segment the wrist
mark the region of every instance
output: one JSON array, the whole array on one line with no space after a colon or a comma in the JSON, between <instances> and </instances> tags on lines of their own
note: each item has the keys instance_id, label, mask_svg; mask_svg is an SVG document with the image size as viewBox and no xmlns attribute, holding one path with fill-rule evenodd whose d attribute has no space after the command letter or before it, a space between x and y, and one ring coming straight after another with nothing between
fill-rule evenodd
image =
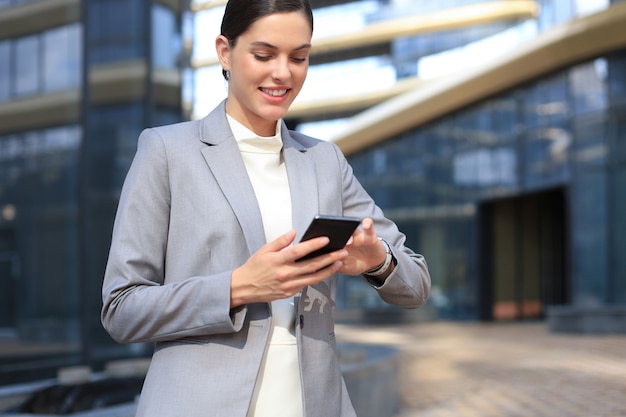
<instances>
[{"instance_id":1,"label":"wrist","mask_svg":"<svg viewBox=\"0 0 626 417\"><path fill-rule=\"evenodd\" d=\"M250 303L255 301L250 297L254 294L249 285L242 279L245 275L243 271L242 272L240 267L233 270L231 274L230 289L230 307L233 308Z\"/></svg>"},{"instance_id":2,"label":"wrist","mask_svg":"<svg viewBox=\"0 0 626 417\"><path fill-rule=\"evenodd\" d=\"M383 238L378 238L385 248L385 258L383 262L377 266L362 273L369 277L379 277L386 274L389 270L393 263L394 259L392 251L390 246Z\"/></svg>"}]
</instances>

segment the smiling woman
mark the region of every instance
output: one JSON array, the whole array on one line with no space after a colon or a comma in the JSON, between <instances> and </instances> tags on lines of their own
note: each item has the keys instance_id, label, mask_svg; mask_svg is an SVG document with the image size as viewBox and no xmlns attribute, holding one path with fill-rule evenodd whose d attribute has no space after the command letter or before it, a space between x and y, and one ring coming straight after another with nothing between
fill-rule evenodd
<instances>
[{"instance_id":1,"label":"smiling woman","mask_svg":"<svg viewBox=\"0 0 626 417\"><path fill-rule=\"evenodd\" d=\"M339 274L362 276L386 303L413 309L425 303L431 283L424 258L403 245L406 237L387 219L354 177L350 165L335 145L288 130L283 118L305 82L309 65L313 20L309 0L230 0L226 7L220 34L214 43L228 88L227 98L204 119L148 129L141 133L137 150L121 194L103 286L102 323L117 342L156 342L156 347L138 406L137 415L154 417L222 415L236 417L356 416L340 369L334 330L334 311ZM317 214L360 218L360 225L343 248L298 261L330 244L327 236L305 240L299 239Z\"/></svg>"}]
</instances>

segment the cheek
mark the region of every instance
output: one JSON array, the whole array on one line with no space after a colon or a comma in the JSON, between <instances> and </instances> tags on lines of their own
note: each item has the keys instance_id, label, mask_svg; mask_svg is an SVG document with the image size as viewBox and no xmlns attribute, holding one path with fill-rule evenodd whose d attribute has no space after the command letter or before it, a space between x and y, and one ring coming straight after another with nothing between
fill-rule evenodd
<instances>
[{"instance_id":1,"label":"cheek","mask_svg":"<svg viewBox=\"0 0 626 417\"><path fill-rule=\"evenodd\" d=\"M302 85L306 79L308 71L308 67L303 68L299 67L292 71L292 76L302 87Z\"/></svg>"},{"instance_id":2,"label":"cheek","mask_svg":"<svg viewBox=\"0 0 626 417\"><path fill-rule=\"evenodd\" d=\"M239 79L242 83L256 83L261 74L259 66L257 62L253 60L244 59L239 61L237 68L237 74Z\"/></svg>"}]
</instances>

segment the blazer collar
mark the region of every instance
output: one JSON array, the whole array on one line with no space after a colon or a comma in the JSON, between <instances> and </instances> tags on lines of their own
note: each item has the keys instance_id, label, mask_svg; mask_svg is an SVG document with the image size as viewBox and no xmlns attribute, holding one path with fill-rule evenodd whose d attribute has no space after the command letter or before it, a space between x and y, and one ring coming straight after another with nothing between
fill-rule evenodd
<instances>
[{"instance_id":1,"label":"blazer collar","mask_svg":"<svg viewBox=\"0 0 626 417\"><path fill-rule=\"evenodd\" d=\"M199 138L201 141L210 145L218 145L230 140L234 139L226 117L225 106L225 99L212 111L200 121Z\"/></svg>"},{"instance_id":2,"label":"blazer collar","mask_svg":"<svg viewBox=\"0 0 626 417\"><path fill-rule=\"evenodd\" d=\"M211 145L218 145L230 140L234 139L229 125L226 116L225 106L226 100L223 100L216 108L200 121L200 128L199 137L201 141ZM306 152L307 148L292 138L284 121L281 121L282 125L281 129L283 142L285 147L291 147L301 152Z\"/></svg>"}]
</instances>

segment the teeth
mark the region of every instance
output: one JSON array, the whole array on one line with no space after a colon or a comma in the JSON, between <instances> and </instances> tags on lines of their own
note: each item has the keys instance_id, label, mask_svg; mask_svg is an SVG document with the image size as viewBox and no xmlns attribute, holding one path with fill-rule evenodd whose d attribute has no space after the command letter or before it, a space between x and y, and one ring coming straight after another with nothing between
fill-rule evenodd
<instances>
[{"instance_id":1,"label":"teeth","mask_svg":"<svg viewBox=\"0 0 626 417\"><path fill-rule=\"evenodd\" d=\"M275 97L278 97L286 94L287 92L287 90L286 89L280 90L273 90L263 89L263 90L265 93Z\"/></svg>"}]
</instances>

